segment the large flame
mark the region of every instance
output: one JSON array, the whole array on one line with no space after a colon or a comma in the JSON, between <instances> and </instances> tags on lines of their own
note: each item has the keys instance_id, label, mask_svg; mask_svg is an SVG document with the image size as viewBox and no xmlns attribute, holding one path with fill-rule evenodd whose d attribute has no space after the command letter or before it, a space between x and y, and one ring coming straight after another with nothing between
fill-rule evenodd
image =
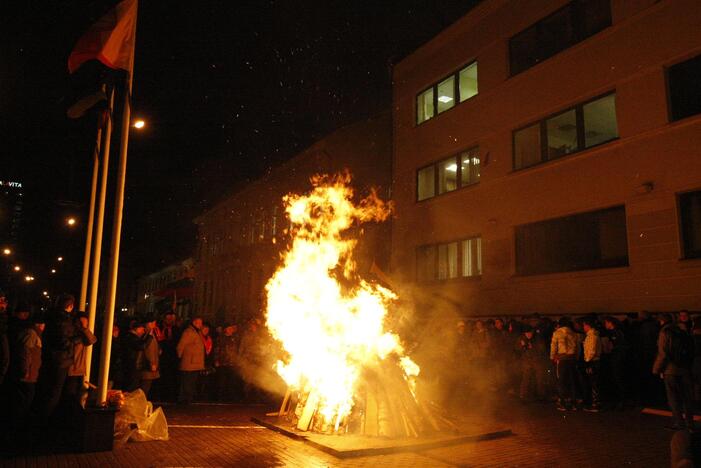
<instances>
[{"instance_id":1,"label":"large flame","mask_svg":"<svg viewBox=\"0 0 701 468\"><path fill-rule=\"evenodd\" d=\"M277 371L290 387L309 397L313 393L318 400L317 408L325 423L337 426L352 410L357 382L364 368L377 365L391 354L397 357L408 379L418 374L418 367L405 355L398 336L385 330L387 307L396 297L392 291L379 285L367 282L356 276L352 252L357 240L343 237L343 233L357 223L386 220L390 214L390 206L372 193L356 205L352 202L353 192L349 185L351 176L345 175L312 177L313 190L305 195L287 195L284 200L291 227L292 243L283 256L283 263L267 284L267 326L274 337L280 341L288 355L286 359L277 363Z\"/></svg>"}]
</instances>

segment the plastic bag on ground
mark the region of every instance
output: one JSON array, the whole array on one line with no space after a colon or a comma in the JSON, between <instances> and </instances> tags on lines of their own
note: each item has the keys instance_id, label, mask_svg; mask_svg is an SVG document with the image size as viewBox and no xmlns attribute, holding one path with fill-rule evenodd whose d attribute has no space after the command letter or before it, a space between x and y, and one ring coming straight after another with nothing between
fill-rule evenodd
<instances>
[{"instance_id":1,"label":"plastic bag on ground","mask_svg":"<svg viewBox=\"0 0 701 468\"><path fill-rule=\"evenodd\" d=\"M152 403L147 400L145 395L142 390L138 389L130 393L125 393L124 403L115 418L115 436L119 441L123 443L129 440L141 441L164 440L169 440L167 421L161 407L154 411Z\"/></svg>"}]
</instances>

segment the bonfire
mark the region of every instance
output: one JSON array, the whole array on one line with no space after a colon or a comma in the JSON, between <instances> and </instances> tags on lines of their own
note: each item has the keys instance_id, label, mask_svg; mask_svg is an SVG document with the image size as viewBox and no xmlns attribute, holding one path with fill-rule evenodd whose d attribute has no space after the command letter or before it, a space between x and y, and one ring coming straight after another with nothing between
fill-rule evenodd
<instances>
[{"instance_id":1,"label":"bonfire","mask_svg":"<svg viewBox=\"0 0 701 468\"><path fill-rule=\"evenodd\" d=\"M374 191L356 204L348 173L331 176L316 176L311 179L313 189L305 195L291 194L284 198L285 210L290 222L290 244L281 256L282 264L266 284L267 298L266 324L272 336L279 341L286 355L277 362L276 370L289 387L279 413L299 430L336 434L351 433L391 437L414 436L441 429L442 421L416 399L416 381L420 368L406 354L400 337L388 329L388 311L398 296L387 287L360 277L352 254L358 240L348 234L361 223L386 221L391 213L391 204L381 200Z\"/></svg>"}]
</instances>

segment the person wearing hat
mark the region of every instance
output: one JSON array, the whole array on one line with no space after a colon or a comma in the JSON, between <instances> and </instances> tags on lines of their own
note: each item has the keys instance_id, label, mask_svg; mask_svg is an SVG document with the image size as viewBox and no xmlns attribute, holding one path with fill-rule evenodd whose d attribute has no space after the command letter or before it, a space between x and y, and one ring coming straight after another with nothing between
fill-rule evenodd
<instances>
[{"instance_id":1,"label":"person wearing hat","mask_svg":"<svg viewBox=\"0 0 701 468\"><path fill-rule=\"evenodd\" d=\"M122 354L122 363L124 375L123 378L123 388L128 392L132 392L139 388L141 384L141 371L143 364L143 356L146 343L144 339L145 331L145 323L135 320L130 323L130 330L121 338Z\"/></svg>"},{"instance_id":2,"label":"person wearing hat","mask_svg":"<svg viewBox=\"0 0 701 468\"><path fill-rule=\"evenodd\" d=\"M203 324L202 317L195 315L192 319L189 326L184 329L177 346L177 355L179 359L180 385L178 398L178 402L182 404L189 404L194 400L196 391L197 379L201 371L205 369L205 345L202 338L201 331Z\"/></svg>"},{"instance_id":3,"label":"person wearing hat","mask_svg":"<svg viewBox=\"0 0 701 468\"><path fill-rule=\"evenodd\" d=\"M544 401L546 397L546 374L547 368L546 345L542 338L536 334L534 329L529 325L522 326L522 335L517 339L516 346L516 350L520 357L521 365L521 377L519 389L519 396L521 401L527 401L533 394L532 390L535 386L535 399L539 401Z\"/></svg>"},{"instance_id":4,"label":"person wearing hat","mask_svg":"<svg viewBox=\"0 0 701 468\"><path fill-rule=\"evenodd\" d=\"M10 383L10 392L11 418L13 430L20 430L27 427L30 408L34 399L36 386L42 364L42 341L41 337L45 327L45 320L43 314L36 314L29 320L29 326L22 329L13 347L13 354L12 373Z\"/></svg>"},{"instance_id":5,"label":"person wearing hat","mask_svg":"<svg viewBox=\"0 0 701 468\"><path fill-rule=\"evenodd\" d=\"M159 360L160 350L159 343L157 338L158 334L158 329L155 317L147 316L144 320L145 325L144 348L141 371L141 380L140 387L148 399L148 397L154 380L160 378L159 365Z\"/></svg>"},{"instance_id":6,"label":"person wearing hat","mask_svg":"<svg viewBox=\"0 0 701 468\"><path fill-rule=\"evenodd\" d=\"M90 379L85 377L86 369L87 348L97 342L97 337L88 329L88 314L85 312L77 312L75 320L75 328L78 338L74 343L73 350L73 360L72 364L69 368L64 391L67 401L74 402L78 402L81 395L81 391L84 386L84 381Z\"/></svg>"}]
</instances>

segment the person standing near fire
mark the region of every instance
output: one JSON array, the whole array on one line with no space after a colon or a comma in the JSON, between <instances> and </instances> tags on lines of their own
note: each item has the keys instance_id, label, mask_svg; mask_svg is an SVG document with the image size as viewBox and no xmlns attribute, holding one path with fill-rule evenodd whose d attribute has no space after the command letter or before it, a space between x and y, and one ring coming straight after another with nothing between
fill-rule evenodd
<instances>
[{"instance_id":1,"label":"person standing near fire","mask_svg":"<svg viewBox=\"0 0 701 468\"><path fill-rule=\"evenodd\" d=\"M159 363L160 361L160 346L157 338L158 334L156 319L152 317L145 318L145 337L144 350L142 363L140 387L148 399L148 397L154 380L159 379L160 375Z\"/></svg>"},{"instance_id":2,"label":"person standing near fire","mask_svg":"<svg viewBox=\"0 0 701 468\"><path fill-rule=\"evenodd\" d=\"M178 403L185 404L190 404L194 400L197 387L197 380L201 370L205 370L205 346L202 338L201 331L203 324L202 317L195 315L188 326L184 329L176 348L179 364L180 382L178 398Z\"/></svg>"},{"instance_id":3,"label":"person standing near fire","mask_svg":"<svg viewBox=\"0 0 701 468\"><path fill-rule=\"evenodd\" d=\"M558 321L558 327L553 334L551 340L550 359L555 363L558 387L558 396L557 409L560 411L565 411L569 409L576 409L573 407L576 390L576 368L578 356L579 344L570 319L567 317L561 317Z\"/></svg>"}]
</instances>

